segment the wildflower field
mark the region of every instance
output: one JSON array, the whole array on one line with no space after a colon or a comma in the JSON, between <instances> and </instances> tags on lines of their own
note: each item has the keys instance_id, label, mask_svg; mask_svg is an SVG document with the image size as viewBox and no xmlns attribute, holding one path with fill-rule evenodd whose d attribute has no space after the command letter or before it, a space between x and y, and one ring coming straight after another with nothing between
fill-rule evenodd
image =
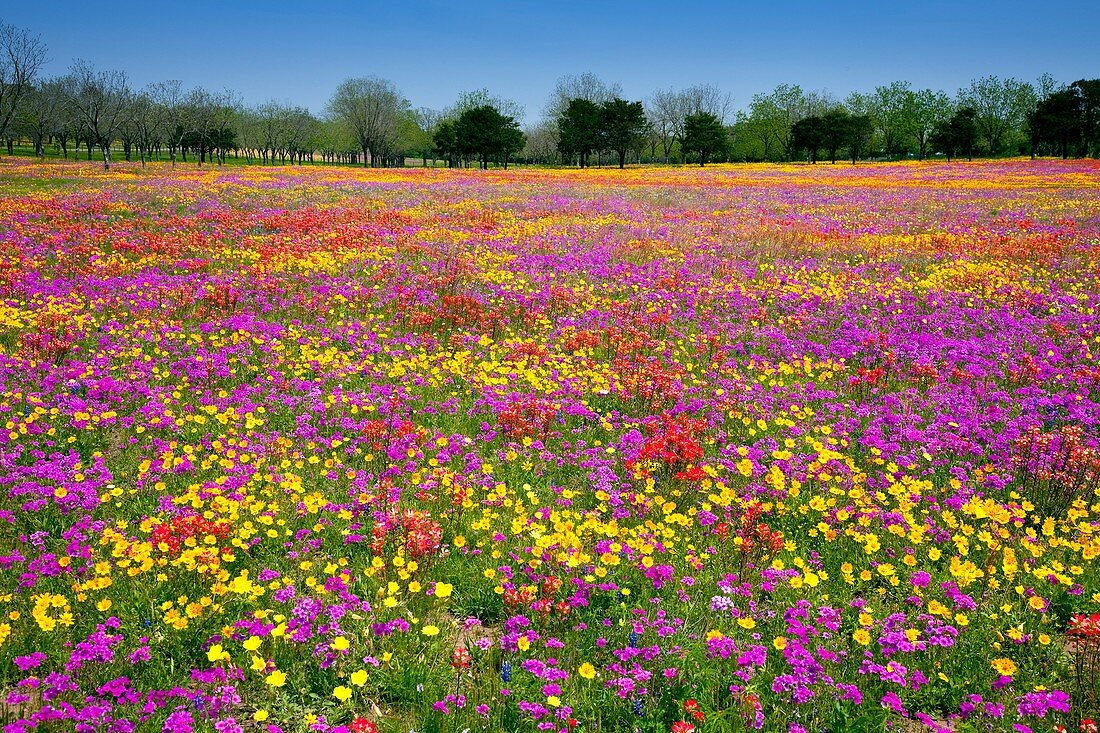
<instances>
[{"instance_id":1,"label":"wildflower field","mask_svg":"<svg viewBox=\"0 0 1100 733\"><path fill-rule=\"evenodd\" d=\"M9 162L0 166L0 711L5 733L488 731L1053 731L1096 715L1097 649L1100 643L1100 164L1094 161L610 170L492 171L122 167L105 175L91 166Z\"/></svg>"}]
</instances>

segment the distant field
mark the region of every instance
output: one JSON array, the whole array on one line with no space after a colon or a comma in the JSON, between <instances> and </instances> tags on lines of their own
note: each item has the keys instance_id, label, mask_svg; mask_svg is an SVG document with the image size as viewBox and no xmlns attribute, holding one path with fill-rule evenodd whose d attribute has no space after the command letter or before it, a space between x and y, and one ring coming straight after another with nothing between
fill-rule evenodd
<instances>
[{"instance_id":1,"label":"distant field","mask_svg":"<svg viewBox=\"0 0 1100 733\"><path fill-rule=\"evenodd\" d=\"M1096 713L1100 657L1100 164L1094 161L476 171L300 167L268 168L37 163L8 157L0 161L0 722L5 731L136 731L618 731L1071 730Z\"/></svg>"}]
</instances>

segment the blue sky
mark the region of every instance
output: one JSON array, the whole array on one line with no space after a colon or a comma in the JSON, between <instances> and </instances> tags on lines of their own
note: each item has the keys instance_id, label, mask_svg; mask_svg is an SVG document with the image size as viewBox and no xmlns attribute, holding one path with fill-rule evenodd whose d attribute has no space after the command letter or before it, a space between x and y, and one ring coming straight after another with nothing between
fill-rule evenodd
<instances>
[{"instance_id":1,"label":"blue sky","mask_svg":"<svg viewBox=\"0 0 1100 733\"><path fill-rule=\"evenodd\" d=\"M482 88L525 105L528 121L536 121L558 76L589 71L622 84L626 97L639 100L655 89L713 82L732 94L735 108L745 107L753 94L785 81L844 95L898 79L953 92L972 78L991 73L1031 80L1046 71L1062 81L1100 77L1100 2L906 2L850 0L811 2L584 1L534 2L416 0L407 2L218 2L214 0L94 3L58 0L47 4L19 3L0 11L4 21L37 31L51 50L49 72L62 72L74 58L83 58L101 67L125 69L136 86L173 77L190 85L236 89L249 104L270 99L296 102L318 113L337 84L348 76L376 74L393 80L416 107L445 108L461 91Z\"/></svg>"}]
</instances>

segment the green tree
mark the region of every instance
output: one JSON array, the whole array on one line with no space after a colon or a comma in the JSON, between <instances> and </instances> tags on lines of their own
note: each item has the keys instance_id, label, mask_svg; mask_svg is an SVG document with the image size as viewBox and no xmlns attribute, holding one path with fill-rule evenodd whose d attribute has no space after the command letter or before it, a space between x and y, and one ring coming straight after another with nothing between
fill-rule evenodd
<instances>
[{"instance_id":1,"label":"green tree","mask_svg":"<svg viewBox=\"0 0 1100 733\"><path fill-rule=\"evenodd\" d=\"M798 120L811 115L820 115L833 104L826 94L814 92L805 92L798 85L780 84L767 94L758 94L753 97L750 106L751 129L762 138L762 143L765 149L765 158L773 143L777 145L786 160L790 160L794 152L793 139L791 133L792 127Z\"/></svg>"},{"instance_id":2,"label":"green tree","mask_svg":"<svg viewBox=\"0 0 1100 733\"><path fill-rule=\"evenodd\" d=\"M805 150L809 155L811 163L816 164L818 153L825 143L825 126L824 119L815 115L804 118L795 123L792 127L793 146L795 150Z\"/></svg>"},{"instance_id":3,"label":"green tree","mask_svg":"<svg viewBox=\"0 0 1100 733\"><path fill-rule=\"evenodd\" d=\"M865 155L870 146L874 130L874 124L870 115L860 114L850 116L847 127L846 143L851 161L854 164Z\"/></svg>"},{"instance_id":4,"label":"green tree","mask_svg":"<svg viewBox=\"0 0 1100 733\"><path fill-rule=\"evenodd\" d=\"M435 151L443 158L447 160L449 167L456 167L458 150L455 123L450 120L442 120L437 124L433 134L433 146Z\"/></svg>"},{"instance_id":5,"label":"green tree","mask_svg":"<svg viewBox=\"0 0 1100 733\"><path fill-rule=\"evenodd\" d=\"M977 138L978 130L976 121L977 113L973 108L965 107L956 111L952 116L937 127L932 137L932 144L942 150L949 160L964 153L972 160L974 144Z\"/></svg>"},{"instance_id":6,"label":"green tree","mask_svg":"<svg viewBox=\"0 0 1100 733\"><path fill-rule=\"evenodd\" d=\"M478 155L482 168L487 170L490 160L502 161L505 168L511 154L522 148L524 141L523 135L515 119L502 113L491 105L482 105L464 111L454 124L456 147L460 153Z\"/></svg>"},{"instance_id":7,"label":"green tree","mask_svg":"<svg viewBox=\"0 0 1100 733\"><path fill-rule=\"evenodd\" d=\"M685 153L697 153L700 166L704 166L708 159L725 151L728 144L728 134L720 119L707 111L685 116L683 147Z\"/></svg>"},{"instance_id":8,"label":"green tree","mask_svg":"<svg viewBox=\"0 0 1100 733\"><path fill-rule=\"evenodd\" d=\"M588 155L601 144L601 118L600 107L595 103L585 99L571 99L566 107L565 111L558 120L559 136L559 149L564 157L578 156L580 168L586 167Z\"/></svg>"},{"instance_id":9,"label":"green tree","mask_svg":"<svg viewBox=\"0 0 1100 733\"><path fill-rule=\"evenodd\" d=\"M923 89L914 93L911 102L912 123L910 128L917 144L918 157L921 161L926 157L932 136L937 126L950 117L953 105L948 95L941 91L934 91L930 89Z\"/></svg>"},{"instance_id":10,"label":"green tree","mask_svg":"<svg viewBox=\"0 0 1100 733\"><path fill-rule=\"evenodd\" d=\"M845 109L837 107L825 113L822 117L822 128L821 132L822 140L821 146L827 151L829 159L835 165L840 149L846 145L849 137L849 129L852 123L852 117Z\"/></svg>"},{"instance_id":11,"label":"green tree","mask_svg":"<svg viewBox=\"0 0 1100 733\"><path fill-rule=\"evenodd\" d=\"M1075 88L1069 87L1052 93L1039 102L1034 110L1028 114L1028 125L1031 135L1032 153L1033 157L1038 146L1045 143L1050 145L1065 159L1083 138L1083 108L1082 99Z\"/></svg>"},{"instance_id":12,"label":"green tree","mask_svg":"<svg viewBox=\"0 0 1100 733\"><path fill-rule=\"evenodd\" d=\"M600 130L602 143L608 149L613 150L619 155L619 169L624 168L627 150L637 145L646 129L646 117L644 108L641 102L628 102L620 98L614 98L600 106Z\"/></svg>"},{"instance_id":13,"label":"green tree","mask_svg":"<svg viewBox=\"0 0 1100 733\"><path fill-rule=\"evenodd\" d=\"M906 149L906 142L915 134L915 96L908 81L896 81L888 85L877 87L873 93L866 98L868 109L880 134L885 153L889 156L902 155Z\"/></svg>"},{"instance_id":14,"label":"green tree","mask_svg":"<svg viewBox=\"0 0 1100 733\"><path fill-rule=\"evenodd\" d=\"M328 117L341 123L353 135L361 150L363 165L376 167L385 164L398 141L401 123L410 109L409 103L391 81L374 77L348 78L338 86L326 108Z\"/></svg>"},{"instance_id":15,"label":"green tree","mask_svg":"<svg viewBox=\"0 0 1100 733\"><path fill-rule=\"evenodd\" d=\"M968 87L959 91L958 102L961 108L974 109L976 130L983 140L989 155L999 155L1004 148L1006 141L1014 133L1023 129L1027 113L1036 106L1036 93L1031 84L1012 78L1002 80L994 75L974 80Z\"/></svg>"},{"instance_id":16,"label":"green tree","mask_svg":"<svg viewBox=\"0 0 1100 733\"><path fill-rule=\"evenodd\" d=\"M1071 89L1076 89L1081 101L1081 116L1083 155L1100 156L1100 79L1093 79L1089 80L1081 79L1071 84Z\"/></svg>"}]
</instances>

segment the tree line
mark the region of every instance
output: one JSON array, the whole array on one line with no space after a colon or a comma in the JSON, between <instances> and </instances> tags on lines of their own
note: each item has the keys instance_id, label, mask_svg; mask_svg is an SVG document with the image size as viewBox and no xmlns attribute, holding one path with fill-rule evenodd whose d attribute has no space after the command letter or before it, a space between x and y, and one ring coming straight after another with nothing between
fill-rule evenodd
<instances>
[{"instance_id":1,"label":"tree line","mask_svg":"<svg viewBox=\"0 0 1100 733\"><path fill-rule=\"evenodd\" d=\"M126 160L159 160L225 163L228 158L266 165L316 163L396 167L416 158L424 165L506 167L510 161L539 164L592 165L638 163L705 163L720 161L818 161L1019 155L1077 157L1100 155L1100 79L1081 79L1064 85L1046 74L1033 82L987 75L950 94L899 81L842 98L787 83L753 96L745 108L734 112L732 97L713 84L658 90L642 101L626 99L619 84L607 83L591 73L562 77L549 96L540 121L521 130L524 108L483 90L464 93L447 109L414 108L393 82L373 76L349 78L339 85L319 115L301 106L275 100L247 106L233 90L186 89L179 81L165 81L134 90L125 72L98 69L86 61L75 61L64 75L42 77L48 49L38 36L0 20L0 139L11 155L24 146L36 156L99 156L106 168L119 154Z\"/></svg>"}]
</instances>

